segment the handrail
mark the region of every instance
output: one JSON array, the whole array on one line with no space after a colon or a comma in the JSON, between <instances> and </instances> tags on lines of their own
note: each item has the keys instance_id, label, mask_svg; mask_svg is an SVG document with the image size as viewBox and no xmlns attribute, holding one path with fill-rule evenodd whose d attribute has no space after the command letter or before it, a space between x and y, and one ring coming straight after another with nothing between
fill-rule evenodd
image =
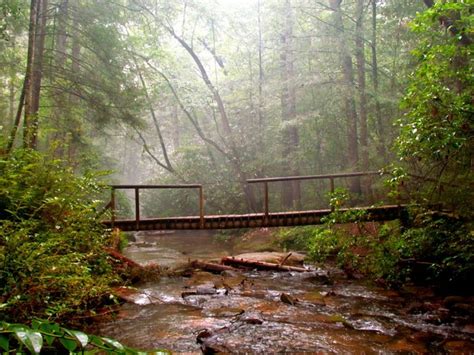
<instances>
[{"instance_id":1,"label":"handrail","mask_svg":"<svg viewBox=\"0 0 474 355\"><path fill-rule=\"evenodd\" d=\"M324 179L345 178L350 177L354 177L374 175L382 175L382 173L378 171L370 171L366 172L355 172L349 173L329 174L319 175L297 176L277 177L263 178L247 179L246 181L249 183L274 182L282 181L301 180Z\"/></svg>"},{"instance_id":2,"label":"handrail","mask_svg":"<svg viewBox=\"0 0 474 355\"><path fill-rule=\"evenodd\" d=\"M120 189L133 189L135 192L135 217L136 227L139 231L140 219L140 204L139 206L140 198L140 189L170 189L195 188L199 189L199 206L200 222L201 228L204 228L204 199L203 188L201 184L185 184L151 185L135 185L125 184L121 185L120 184L116 185L110 185L111 189L111 200L110 205L112 212L111 220L113 229L115 222L115 211L116 207L115 190Z\"/></svg>"},{"instance_id":3,"label":"handrail","mask_svg":"<svg viewBox=\"0 0 474 355\"><path fill-rule=\"evenodd\" d=\"M162 184L158 185L154 184L150 185L124 184L118 184L116 185L108 185L111 187L117 189L134 189L138 187L139 188L154 189L160 189L179 188L199 188L203 186L200 184Z\"/></svg>"},{"instance_id":4,"label":"handrail","mask_svg":"<svg viewBox=\"0 0 474 355\"><path fill-rule=\"evenodd\" d=\"M109 186L111 187L111 198L110 207L112 211L111 222L113 228L116 218L115 214L116 208L116 201L115 190L122 189L130 189L135 191L135 221L137 230L139 230L140 222L140 189L199 189L199 205L200 227L204 228L205 221L204 212L204 200L203 185L199 184L164 184L160 185L150 184L146 185L128 184L114 184ZM268 184L273 182L286 181L311 180L315 180L330 179L330 190L333 194L335 190L335 179L379 175L384 175L384 172L376 171L368 171L366 172L356 172L333 174L298 176L276 177L262 178L246 179L247 183L251 184L256 183L264 183L264 210L265 218L269 218L269 195Z\"/></svg>"},{"instance_id":5,"label":"handrail","mask_svg":"<svg viewBox=\"0 0 474 355\"><path fill-rule=\"evenodd\" d=\"M264 178L246 179L247 183L264 183L264 212L266 217L270 216L269 215L269 202L268 183L273 182L290 181L309 180L313 180L330 179L330 190L333 194L335 190L335 185L334 180L337 178L343 178L356 177L378 175L383 175L383 172L375 171L368 171L366 172L356 172L346 173L332 174L316 175L298 176L276 177ZM332 211L335 208L331 207Z\"/></svg>"}]
</instances>

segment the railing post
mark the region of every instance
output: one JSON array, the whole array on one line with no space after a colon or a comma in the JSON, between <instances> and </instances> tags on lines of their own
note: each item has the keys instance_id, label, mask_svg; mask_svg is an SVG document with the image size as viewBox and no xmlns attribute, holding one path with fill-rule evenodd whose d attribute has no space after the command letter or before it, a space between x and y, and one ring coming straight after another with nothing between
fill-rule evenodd
<instances>
[{"instance_id":1,"label":"railing post","mask_svg":"<svg viewBox=\"0 0 474 355\"><path fill-rule=\"evenodd\" d=\"M139 187L136 187L134 188L135 192L135 215L136 225L136 229L139 230L140 216L139 196Z\"/></svg>"},{"instance_id":2,"label":"railing post","mask_svg":"<svg viewBox=\"0 0 474 355\"><path fill-rule=\"evenodd\" d=\"M268 183L266 182L264 182L264 208L265 218L268 219L269 215L269 198Z\"/></svg>"},{"instance_id":3,"label":"railing post","mask_svg":"<svg viewBox=\"0 0 474 355\"><path fill-rule=\"evenodd\" d=\"M330 178L330 189L331 195L333 195L335 191L335 187L334 178ZM331 211L335 211L333 210L335 209L333 205L331 205Z\"/></svg>"},{"instance_id":4,"label":"railing post","mask_svg":"<svg viewBox=\"0 0 474 355\"><path fill-rule=\"evenodd\" d=\"M201 229L204 229L204 199L203 188L201 185L199 188L199 200L200 226Z\"/></svg>"},{"instance_id":5,"label":"railing post","mask_svg":"<svg viewBox=\"0 0 474 355\"><path fill-rule=\"evenodd\" d=\"M115 198L115 189L116 188L112 187L111 194L111 204L110 209L111 207L111 213L112 229L114 228L115 220L115 211L116 207Z\"/></svg>"}]
</instances>

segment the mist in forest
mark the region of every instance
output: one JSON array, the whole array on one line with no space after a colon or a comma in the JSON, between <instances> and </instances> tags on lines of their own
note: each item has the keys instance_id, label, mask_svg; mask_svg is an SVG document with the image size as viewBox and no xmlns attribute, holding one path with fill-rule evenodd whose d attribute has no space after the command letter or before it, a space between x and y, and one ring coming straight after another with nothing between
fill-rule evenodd
<instances>
[{"instance_id":1,"label":"mist in forest","mask_svg":"<svg viewBox=\"0 0 474 355\"><path fill-rule=\"evenodd\" d=\"M117 1L67 0L37 0L35 48L41 55L35 55L31 63L31 73L42 72L40 76L31 75L42 98L41 105L25 101L25 111L35 113L32 128L24 133L26 141L69 161L78 169L97 167L114 170L111 183L198 183L204 185L207 211L256 211L262 208L262 187L247 185L247 178L325 174L329 173L378 170L394 160L391 148L398 133L394 123L401 114L399 103L404 91L408 74L412 69L409 57L413 42L407 24L424 5L422 1L258 0L233 1L227 0L176 1L124 0ZM25 27L31 19L28 1L19 1L20 16L6 29L2 46L2 61L8 65L0 71L4 84L0 106L4 118L2 132L6 138L14 128L17 102L21 94L28 38ZM322 182L273 184L270 191L274 210L308 208L316 195L323 202L327 186ZM145 196L147 213L196 213L196 192L163 191ZM348 186L355 192L361 192L360 181Z\"/></svg>"}]
</instances>

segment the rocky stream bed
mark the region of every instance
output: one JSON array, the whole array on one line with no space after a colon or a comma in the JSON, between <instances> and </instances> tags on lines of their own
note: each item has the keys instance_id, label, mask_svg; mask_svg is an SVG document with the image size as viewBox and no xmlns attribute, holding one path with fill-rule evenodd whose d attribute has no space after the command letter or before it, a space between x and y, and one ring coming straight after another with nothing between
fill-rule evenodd
<instances>
[{"instance_id":1,"label":"rocky stream bed","mask_svg":"<svg viewBox=\"0 0 474 355\"><path fill-rule=\"evenodd\" d=\"M374 286L362 279L349 279L344 272L329 266L321 268L312 266L308 272L284 272L251 270L239 271L225 271L219 274L196 270L188 271L178 276L165 276L158 281L141 284L135 288L125 288L120 291L127 300L116 315L101 318L96 325L96 331L103 335L111 336L129 346L142 349L167 349L176 353L224 352L273 353L281 352L390 354L411 353L417 354L432 353L447 354L474 353L474 297L452 295L436 295L432 289L408 286L396 291ZM260 249L268 240L270 233L264 230L236 240L230 240L208 232L192 231L169 234L139 233L124 253L141 264L153 262L168 268L183 269L190 259L210 260ZM284 258L287 253L257 253L246 257L278 261ZM301 258L296 252L285 262L299 264Z\"/></svg>"}]
</instances>

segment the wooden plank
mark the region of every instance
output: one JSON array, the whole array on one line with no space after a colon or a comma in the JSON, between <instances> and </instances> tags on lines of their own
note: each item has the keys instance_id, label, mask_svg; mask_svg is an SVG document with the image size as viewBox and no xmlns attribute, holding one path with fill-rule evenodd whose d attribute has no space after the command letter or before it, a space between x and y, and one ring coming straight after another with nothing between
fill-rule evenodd
<instances>
[{"instance_id":1,"label":"wooden plank","mask_svg":"<svg viewBox=\"0 0 474 355\"><path fill-rule=\"evenodd\" d=\"M204 216L204 229L227 229L248 227L252 225L259 226L269 226L276 227L280 226L320 224L321 218L331 213L331 210L321 210L290 212L282 212L270 213L265 222L266 218L265 213L257 214L210 216ZM162 230L185 229L201 229L201 216L189 216L187 217L154 218L140 219L139 230ZM389 206L343 209L339 211L344 212L350 210L363 210L367 212L360 221L376 221L393 220L399 218L401 212L406 210L406 205L387 205ZM131 231L136 230L136 219L129 220L115 220L113 225L125 231ZM110 227L113 221L103 221L105 225ZM233 223L236 219L241 221L241 223Z\"/></svg>"}]
</instances>

